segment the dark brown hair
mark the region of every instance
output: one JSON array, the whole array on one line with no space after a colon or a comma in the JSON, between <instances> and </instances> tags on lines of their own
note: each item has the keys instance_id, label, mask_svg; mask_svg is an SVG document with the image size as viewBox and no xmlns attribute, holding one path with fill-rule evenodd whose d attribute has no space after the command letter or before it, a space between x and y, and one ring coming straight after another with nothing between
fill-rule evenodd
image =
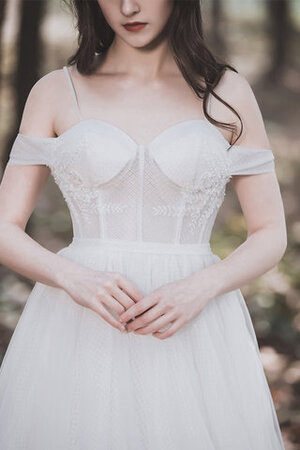
<instances>
[{"instance_id":1,"label":"dark brown hair","mask_svg":"<svg viewBox=\"0 0 300 450\"><path fill-rule=\"evenodd\" d=\"M228 69L238 73L235 68L215 57L207 47L204 38L200 0L173 0L173 8L163 33L168 38L175 60L185 79L199 98L203 99L203 108L205 117L213 124L229 130L236 134L237 129L236 125L218 121L209 115L207 111L207 102L210 93L236 114L240 121L241 125L240 133L232 146L242 133L243 125L240 115L226 102L213 91L219 82L224 72ZM75 66L80 74L89 74L93 72L96 53L100 55L108 49L114 38L115 33L105 19L97 0L62 0L72 11L76 19L76 28L78 32L78 48L74 54L68 58L67 63ZM199 83L199 75L205 82L204 86Z\"/></svg>"}]
</instances>

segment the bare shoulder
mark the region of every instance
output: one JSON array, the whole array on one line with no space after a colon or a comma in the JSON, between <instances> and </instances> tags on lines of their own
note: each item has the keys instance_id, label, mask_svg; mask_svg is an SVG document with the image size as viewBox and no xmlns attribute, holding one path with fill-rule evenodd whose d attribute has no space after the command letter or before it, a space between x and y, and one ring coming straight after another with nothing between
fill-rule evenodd
<instances>
[{"instance_id":1,"label":"bare shoulder","mask_svg":"<svg viewBox=\"0 0 300 450\"><path fill-rule=\"evenodd\" d=\"M242 134L236 144L236 145L244 143L254 147L259 146L269 149L270 143L265 128L261 111L256 97L248 79L243 75L230 70L226 70L214 91L240 115L243 123L243 129ZM230 109L215 98L212 98L212 112L218 120L233 123L237 125L240 132L240 122L237 116Z\"/></svg>"},{"instance_id":2,"label":"bare shoulder","mask_svg":"<svg viewBox=\"0 0 300 450\"><path fill-rule=\"evenodd\" d=\"M254 95L251 87L246 77L239 73L237 73L231 70L226 70L222 76L218 84L214 89L214 92L218 95L227 103L235 109L240 109L242 105L247 103L252 96L252 99ZM236 115L229 110L225 105L222 106L221 102L214 97L212 100L212 107L216 113L226 114L226 120L237 120Z\"/></svg>"},{"instance_id":3,"label":"bare shoulder","mask_svg":"<svg viewBox=\"0 0 300 450\"><path fill-rule=\"evenodd\" d=\"M240 73L234 71L229 69L227 69L224 73L218 85L219 88L222 89L224 94L230 92L233 94L244 95L247 90L251 89L250 85L246 77Z\"/></svg>"},{"instance_id":4,"label":"bare shoulder","mask_svg":"<svg viewBox=\"0 0 300 450\"><path fill-rule=\"evenodd\" d=\"M24 108L19 129L21 133L27 134L32 136L51 137L55 137L54 128L54 120L63 87L63 69L57 69L46 74L36 81L32 87L27 97Z\"/></svg>"}]
</instances>

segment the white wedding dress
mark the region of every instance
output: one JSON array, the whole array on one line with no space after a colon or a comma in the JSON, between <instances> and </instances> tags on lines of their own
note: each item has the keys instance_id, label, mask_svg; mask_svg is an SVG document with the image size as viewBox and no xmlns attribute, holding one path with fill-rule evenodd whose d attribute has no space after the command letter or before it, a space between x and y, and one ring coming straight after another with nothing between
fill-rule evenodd
<instances>
[{"instance_id":1,"label":"white wedding dress","mask_svg":"<svg viewBox=\"0 0 300 450\"><path fill-rule=\"evenodd\" d=\"M260 357L257 341L250 315L241 291L237 289L212 299L200 314L169 338L161 340L150 335L122 334L92 310L79 305L62 289L36 282L29 296L5 354L0 373L0 450L283 450L284 446L275 409ZM17 133L8 164L42 164L48 166L66 201L72 218L74 235L73 242L56 253L93 269L120 272L132 281L145 295L161 285L183 278L221 260L212 250L209 242L216 216L224 198L227 183L233 175L260 174L275 171L274 156L270 149L235 146L228 150L229 144L220 131L206 119L190 119L170 126L145 145L139 144L122 129L103 120L82 118L69 69L64 65L64 72L79 115L79 122L58 137L35 137Z\"/></svg>"}]
</instances>

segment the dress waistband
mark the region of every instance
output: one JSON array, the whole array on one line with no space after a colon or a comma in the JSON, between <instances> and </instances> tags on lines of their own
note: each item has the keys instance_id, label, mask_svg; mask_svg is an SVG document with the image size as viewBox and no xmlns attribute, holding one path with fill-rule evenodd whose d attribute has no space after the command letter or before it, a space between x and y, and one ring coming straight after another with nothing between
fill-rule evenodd
<instances>
[{"instance_id":1,"label":"dress waistband","mask_svg":"<svg viewBox=\"0 0 300 450\"><path fill-rule=\"evenodd\" d=\"M205 243L182 244L178 243L170 243L146 241L118 240L112 240L97 238L89 238L73 237L73 239L69 246L70 247L91 247L95 249L106 248L110 250L123 250L133 252L143 252L167 254L187 254L204 255L213 254L211 247L209 242Z\"/></svg>"}]
</instances>

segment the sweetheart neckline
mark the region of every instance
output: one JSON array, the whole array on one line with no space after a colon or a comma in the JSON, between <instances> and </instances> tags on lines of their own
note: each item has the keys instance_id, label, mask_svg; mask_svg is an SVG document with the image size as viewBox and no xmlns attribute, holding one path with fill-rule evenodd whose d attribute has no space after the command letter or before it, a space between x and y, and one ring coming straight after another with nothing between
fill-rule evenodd
<instances>
[{"instance_id":1,"label":"sweetheart neckline","mask_svg":"<svg viewBox=\"0 0 300 450\"><path fill-rule=\"evenodd\" d=\"M230 146L230 144L218 128L209 122L206 118L202 119L199 118L187 119L173 124L164 129L160 132L153 138L147 143L139 143L133 138L122 128L110 122L100 119L92 118L87 119L82 119L66 130L58 136L52 137L48 137L30 136L20 132L16 133L20 136L25 138L41 140L58 141L62 139L67 135L78 127L85 123L92 122L96 122L104 125L115 130L120 134L124 136L129 142L137 148L143 148L151 146L158 140L166 134L176 128L185 125L196 122L200 124L207 124L212 127L213 131L221 138L226 145Z\"/></svg>"}]
</instances>

